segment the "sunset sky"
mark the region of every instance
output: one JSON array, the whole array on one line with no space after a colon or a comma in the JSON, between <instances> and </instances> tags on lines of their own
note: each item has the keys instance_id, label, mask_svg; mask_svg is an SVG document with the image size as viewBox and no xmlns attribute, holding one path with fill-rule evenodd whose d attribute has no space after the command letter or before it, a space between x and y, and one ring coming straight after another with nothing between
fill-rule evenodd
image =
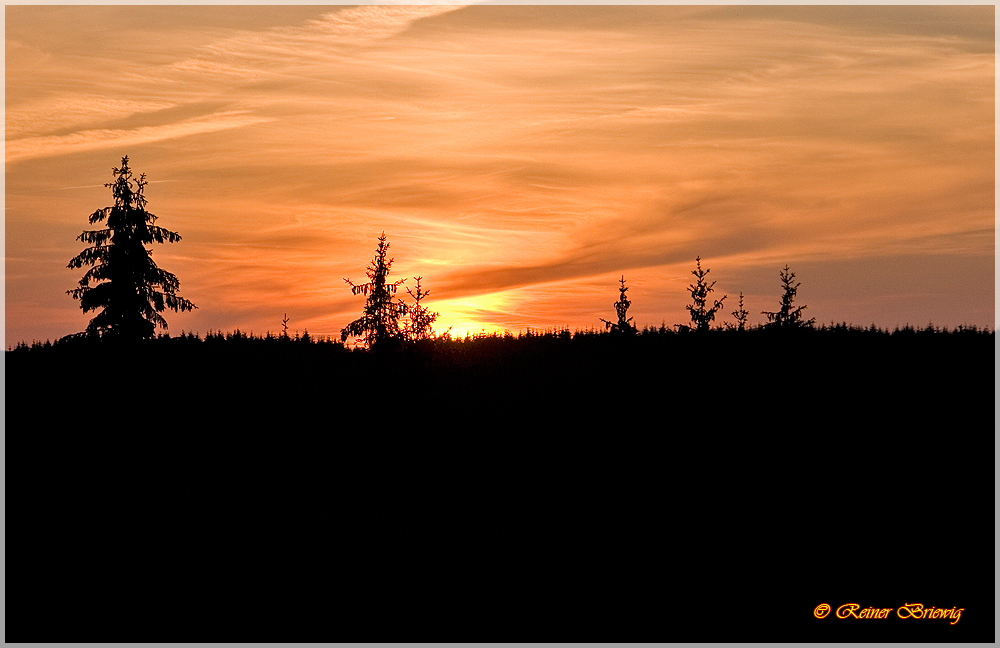
<instances>
[{"instance_id":1,"label":"sunset sky","mask_svg":"<svg viewBox=\"0 0 1000 648\"><path fill-rule=\"evenodd\" d=\"M624 274L639 327L687 323L691 271L699 254L730 322L741 290L754 324L780 305L779 270L787 263L801 282L798 300L819 323L995 326L995 103L994 6L353 6L5 6L5 325L7 346L82 332L90 318L67 293L84 273L65 266L85 245L76 240L94 210L111 204L111 170L128 154L134 172L148 175L147 203L160 225L183 235L180 243L154 246L153 259L181 279L181 294L200 307L191 313L164 312L170 331L279 331L285 313L291 330L334 336L363 309L343 279L361 282L382 231L389 237L395 279L420 275L440 331L587 329L615 316L618 280Z\"/></svg>"}]
</instances>

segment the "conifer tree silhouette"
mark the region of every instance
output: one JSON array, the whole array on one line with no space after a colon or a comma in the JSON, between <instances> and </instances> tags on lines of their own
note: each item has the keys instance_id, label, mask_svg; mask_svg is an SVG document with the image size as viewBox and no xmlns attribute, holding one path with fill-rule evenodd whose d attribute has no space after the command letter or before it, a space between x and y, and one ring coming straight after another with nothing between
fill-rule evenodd
<instances>
[{"instance_id":1,"label":"conifer tree silhouette","mask_svg":"<svg viewBox=\"0 0 1000 648\"><path fill-rule=\"evenodd\" d=\"M423 291L420 283L422 276L414 277L416 283L415 290L406 288L408 294L414 299L414 303L407 308L408 318L404 332L407 340L416 341L434 337L433 324L440 314L436 312L432 312L420 304L421 300L429 295L429 291Z\"/></svg>"},{"instance_id":2,"label":"conifer tree silhouette","mask_svg":"<svg viewBox=\"0 0 1000 648\"><path fill-rule=\"evenodd\" d=\"M795 273L791 272L787 264L779 274L783 287L783 294L779 311L775 312L761 311L770 321L769 326L780 328L788 328L811 327L815 322L815 317L808 320L802 320L802 311L807 307L804 305L793 309L792 304L797 293L797 289L802 284L794 282Z\"/></svg>"},{"instance_id":3,"label":"conifer tree silhouette","mask_svg":"<svg viewBox=\"0 0 1000 648\"><path fill-rule=\"evenodd\" d=\"M407 312L407 305L400 300L394 300L398 287L404 283L405 279L390 282L387 278L394 260L386 255L390 246L384 232L380 235L376 252L367 269L367 275L370 281L363 284L355 284L346 277L345 282L349 284L354 295L365 294L367 298L362 317L348 324L341 332L341 340L345 341L349 335L359 338L370 348L383 347L391 341L399 341L402 336L399 321Z\"/></svg>"},{"instance_id":4,"label":"conifer tree silhouette","mask_svg":"<svg viewBox=\"0 0 1000 648\"><path fill-rule=\"evenodd\" d=\"M693 303L685 307L690 313L693 326L697 331L707 331L710 327L711 322L715 319L715 314L722 308L726 295L715 301L713 306L708 307L708 296L714 289L715 282L707 283L706 277L710 271L709 269L702 270L700 262L700 256L696 257L697 269L690 272L697 278L696 284L690 285L688 290L691 294Z\"/></svg>"},{"instance_id":5,"label":"conifer tree silhouette","mask_svg":"<svg viewBox=\"0 0 1000 648\"><path fill-rule=\"evenodd\" d=\"M68 267L74 269L91 266L80 281L79 287L66 292L79 302L83 311L102 310L89 324L86 331L107 338L134 340L153 337L156 326L167 328L167 322L159 313L168 308L174 311L187 311L197 308L192 302L176 295L180 283L175 275L159 268L152 260L148 244L181 241L180 235L155 225L156 216L147 211L144 189L147 183L144 173L134 180L128 158L124 156L121 168L113 168L114 181L104 186L112 189L115 205L96 210L88 219L91 224L106 221L108 227L98 230L86 230L76 239L92 245L70 261Z\"/></svg>"},{"instance_id":6,"label":"conifer tree silhouette","mask_svg":"<svg viewBox=\"0 0 1000 648\"><path fill-rule=\"evenodd\" d=\"M625 280L623 275L620 281L621 287L619 288L620 294L619 300L612 304L618 315L618 323L613 323L600 317L600 320L606 324L606 330L611 330L612 332L629 333L635 331L635 327L630 322L634 319L630 317L626 318L627 311L631 304L625 294L628 289L625 285Z\"/></svg>"},{"instance_id":7,"label":"conifer tree silhouette","mask_svg":"<svg viewBox=\"0 0 1000 648\"><path fill-rule=\"evenodd\" d=\"M744 295L740 291L738 308L731 313L736 320L736 324L735 329L739 331L743 331L747 329L749 312L744 307Z\"/></svg>"}]
</instances>

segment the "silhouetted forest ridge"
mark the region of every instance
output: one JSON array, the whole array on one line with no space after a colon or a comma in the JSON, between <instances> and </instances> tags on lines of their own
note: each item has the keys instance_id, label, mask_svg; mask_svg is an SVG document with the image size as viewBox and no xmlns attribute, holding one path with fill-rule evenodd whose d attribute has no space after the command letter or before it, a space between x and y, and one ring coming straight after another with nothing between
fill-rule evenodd
<instances>
[{"instance_id":1,"label":"silhouetted forest ridge","mask_svg":"<svg viewBox=\"0 0 1000 648\"><path fill-rule=\"evenodd\" d=\"M900 624L890 626L810 625L812 606L865 596L863 603L898 606L906 600L992 611L993 497L992 427L988 423L994 400L994 332L974 329L883 331L840 325L791 330L681 332L664 328L636 332L554 331L425 340L386 354L348 348L337 340L213 333L114 343L77 338L19 347L6 354L8 420L34 424L8 428L8 452L14 464L7 511L25 531L12 540L19 557L7 574L20 593L7 609L47 639L74 638L81 629L127 641L151 627L163 628L163 640L283 640L292 627L301 638L555 640L705 638L738 641L750 636L779 640L980 640L992 634L992 617L967 613L959 626ZM719 623L718 605L755 596L788 613L782 622L736 607ZM914 541L943 560L912 561L889 558ZM664 609L685 610L683 618L665 622ZM838 549L888 557L864 561ZM113 624L95 606L115 608Z\"/></svg>"},{"instance_id":2,"label":"silhouetted forest ridge","mask_svg":"<svg viewBox=\"0 0 1000 648\"><path fill-rule=\"evenodd\" d=\"M193 332L182 332L175 337L163 332L155 337L158 344L205 343L216 344L225 342L258 344L263 343L274 349L292 350L291 344L328 348L339 347L354 352L365 353L364 347L350 347L330 336L314 336L307 332L282 335L269 332L260 335L236 329L228 332L210 331L203 336ZM469 349L477 346L494 345L498 339L509 345L513 341L595 338L607 340L622 339L614 333L593 328L573 331L567 328L529 329L524 332L490 332L468 333L464 336L447 335L420 341L409 347L425 352L429 349L448 347L455 349ZM888 329L873 325L861 326L841 322L808 327L794 334L799 340L804 335L846 335L875 338L941 335L948 336L993 336L996 330L972 325L960 325L951 329L931 324L916 327L909 324ZM27 342L22 341L6 351L19 351L59 348L82 347L101 343L100 338L81 333L53 340ZM763 325L740 331L730 328L711 329L712 336L739 336L738 339L751 339L744 336L787 336L788 332L771 330ZM687 336L691 332L678 324L673 327L662 325L658 327L647 326L633 332L638 336Z\"/></svg>"},{"instance_id":3,"label":"silhouetted forest ridge","mask_svg":"<svg viewBox=\"0 0 1000 648\"><path fill-rule=\"evenodd\" d=\"M581 399L597 411L614 405L613 386L627 384L631 394L668 386L683 386L697 376L713 391L739 401L768 400L764 384L794 374L800 401L822 403L835 395L855 392L864 401L895 393L905 402L912 392L947 381L992 383L995 332L970 326L953 329L903 327L892 330L833 324L789 330L766 327L745 330L645 328L632 334L591 330L530 331L519 335L495 333L423 339L377 353L323 337L212 332L203 337L192 333L128 342L81 336L43 343L21 344L7 354L7 369L15 392L33 379L52 388L50 376L75 374L81 367L136 362L155 368L155 381L169 387L173 399L214 405L209 396L234 391L278 390L290 397L336 393L352 384L405 390L418 385L423 392L448 399L447 407L437 407L437 416L447 416L447 410L470 409L484 402L504 403L503 410L482 421L485 426L539 401L549 409L570 408ZM881 377L876 391L871 388L874 377ZM200 388L211 378L209 392ZM106 381L118 376L108 372Z\"/></svg>"},{"instance_id":4,"label":"silhouetted forest ridge","mask_svg":"<svg viewBox=\"0 0 1000 648\"><path fill-rule=\"evenodd\" d=\"M233 392L278 391L290 398L335 394L354 385L407 390L418 386L422 392L448 401L447 407L437 406L437 415L487 402L504 403L503 409L482 422L486 426L532 404L543 403L547 409L565 409L584 399L592 410L614 406L614 385L627 385L626 392L636 394L668 386L682 387L696 377L714 392L739 401L768 400L767 382L795 375L798 400L819 405L837 395L856 392L863 401L896 394L904 403L923 388L946 389L952 383L992 384L995 331L973 327L880 329L843 323L790 329L759 327L746 330L647 328L628 334L594 330L557 330L436 337L407 343L382 352L345 346L341 341L298 334L285 335L211 332L203 337L190 333L127 342L84 335L67 337L53 343L20 344L6 354L10 396L35 380L40 390L56 389L51 376L70 376L85 368L138 362L157 369L150 377L168 388L172 400L213 406L211 395ZM106 370L105 381L127 380L131 372L124 368L122 376ZM667 406L669 393L664 393L657 404ZM273 406L280 411L287 403L278 399Z\"/></svg>"}]
</instances>

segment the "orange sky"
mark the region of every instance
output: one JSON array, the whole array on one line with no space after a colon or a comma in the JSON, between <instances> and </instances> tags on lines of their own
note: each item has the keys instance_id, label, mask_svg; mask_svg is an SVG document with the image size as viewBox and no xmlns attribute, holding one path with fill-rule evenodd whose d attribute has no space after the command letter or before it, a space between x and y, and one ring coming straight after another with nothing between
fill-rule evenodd
<instances>
[{"instance_id":1,"label":"orange sky","mask_svg":"<svg viewBox=\"0 0 1000 648\"><path fill-rule=\"evenodd\" d=\"M343 280L361 281L381 231L387 232L397 278L422 275L430 306L453 331L595 326L613 317L619 276L625 274L638 326L686 323L694 258L699 255L731 312L741 290L754 323L780 302L779 271L787 262L800 280L799 300L820 323L995 326L994 293L994 6L863 6L298 6L5 6L5 343L53 339L85 329L89 318L66 293L84 273L65 266L84 246L76 240L94 209L110 204L111 169L127 154L135 171L147 174L149 209L185 240L154 247L154 261L180 278L182 294L200 307L191 313L165 313L171 331L279 331L286 312L293 330L336 336L364 305Z\"/></svg>"}]
</instances>

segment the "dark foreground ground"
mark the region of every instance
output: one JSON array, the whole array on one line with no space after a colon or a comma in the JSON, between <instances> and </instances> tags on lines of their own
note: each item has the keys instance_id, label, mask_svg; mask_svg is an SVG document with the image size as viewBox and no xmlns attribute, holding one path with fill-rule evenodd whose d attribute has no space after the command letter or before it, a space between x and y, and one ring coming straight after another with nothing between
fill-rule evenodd
<instances>
[{"instance_id":1,"label":"dark foreground ground","mask_svg":"<svg viewBox=\"0 0 1000 648\"><path fill-rule=\"evenodd\" d=\"M492 338L379 357L328 345L236 340L158 340L134 349L62 345L6 353L7 487L7 625L11 641L994 641L994 335L980 333L887 335L854 330L801 336L749 335L534 336L515 340ZM814 618L821 603L894 609L887 619ZM963 610L960 619L899 619L895 609L912 604Z\"/></svg>"}]
</instances>

